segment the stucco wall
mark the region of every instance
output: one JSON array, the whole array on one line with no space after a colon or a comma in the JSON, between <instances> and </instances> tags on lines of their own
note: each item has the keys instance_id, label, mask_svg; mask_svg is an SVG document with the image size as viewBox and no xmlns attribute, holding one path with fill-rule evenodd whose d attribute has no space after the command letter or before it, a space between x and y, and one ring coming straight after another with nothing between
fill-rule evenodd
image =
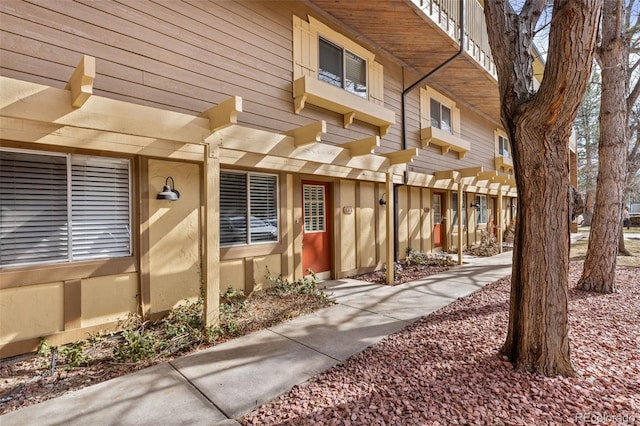
<instances>
[{"instance_id":1,"label":"stucco wall","mask_svg":"<svg viewBox=\"0 0 640 426\"><path fill-rule=\"evenodd\" d=\"M130 314L137 313L137 296L139 287L138 274L122 274L122 275L93 278L82 280L81 287L81 310L82 314L81 321L82 327L87 327L94 326L120 320L125 318Z\"/></svg>"},{"instance_id":2,"label":"stucco wall","mask_svg":"<svg viewBox=\"0 0 640 426\"><path fill-rule=\"evenodd\" d=\"M201 177L199 165L159 160L148 160L149 208L149 271L151 312L156 313L171 309L184 300L196 298L199 294L201 280L200 257L200 244L201 222L200 217ZM172 176L175 182L175 187L180 193L180 197L177 201L156 200L154 195L161 191L167 176Z\"/></svg>"},{"instance_id":3,"label":"stucco wall","mask_svg":"<svg viewBox=\"0 0 640 426\"><path fill-rule=\"evenodd\" d=\"M43 336L64 330L64 282L46 284L4 289L0 291L0 344L3 344Z\"/></svg>"}]
</instances>

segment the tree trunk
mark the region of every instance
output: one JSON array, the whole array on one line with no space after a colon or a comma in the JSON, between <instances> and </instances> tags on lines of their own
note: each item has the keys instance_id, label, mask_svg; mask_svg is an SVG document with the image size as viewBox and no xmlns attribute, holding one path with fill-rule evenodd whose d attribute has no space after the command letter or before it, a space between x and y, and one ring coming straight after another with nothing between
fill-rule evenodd
<instances>
[{"instance_id":1,"label":"tree trunk","mask_svg":"<svg viewBox=\"0 0 640 426\"><path fill-rule=\"evenodd\" d=\"M591 190L587 190L586 195L585 206L585 210L583 214L583 226L591 226L595 201L595 193Z\"/></svg>"},{"instance_id":2,"label":"tree trunk","mask_svg":"<svg viewBox=\"0 0 640 426\"><path fill-rule=\"evenodd\" d=\"M624 241L624 235L623 228L621 225L620 229L618 243L618 255L621 256L633 256L632 253L627 250Z\"/></svg>"},{"instance_id":3,"label":"tree trunk","mask_svg":"<svg viewBox=\"0 0 640 426\"><path fill-rule=\"evenodd\" d=\"M545 375L575 376L570 357L567 311L569 250L569 139L574 121L590 75L602 0L555 0L549 36L549 52L543 80L537 93L534 92L531 50L535 25L546 4L546 0L532 0L525 3L518 15L506 0L485 1L485 12L490 43L497 69L501 100L502 122L510 137L519 199L513 261L508 335L502 350L517 369L540 372Z\"/></svg>"},{"instance_id":4,"label":"tree trunk","mask_svg":"<svg viewBox=\"0 0 640 426\"><path fill-rule=\"evenodd\" d=\"M583 273L576 287L581 290L603 293L615 293L615 281L616 259L618 252L619 240L622 233L622 211L624 191L626 180L627 129L626 79L627 73L626 64L627 56L622 33L623 0L604 0L601 46L599 50L599 61L602 65L602 82L600 120L599 163L594 214L591 226L589 242Z\"/></svg>"}]
</instances>

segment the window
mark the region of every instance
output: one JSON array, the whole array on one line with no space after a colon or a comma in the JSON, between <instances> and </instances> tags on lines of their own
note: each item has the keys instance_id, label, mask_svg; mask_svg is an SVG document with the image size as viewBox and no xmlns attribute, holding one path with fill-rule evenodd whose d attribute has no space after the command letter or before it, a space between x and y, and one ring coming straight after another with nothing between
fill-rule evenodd
<instances>
[{"instance_id":1,"label":"window","mask_svg":"<svg viewBox=\"0 0 640 426\"><path fill-rule=\"evenodd\" d=\"M477 224L487 224L487 199L485 195L476 195L476 220Z\"/></svg>"},{"instance_id":2,"label":"window","mask_svg":"<svg viewBox=\"0 0 640 426\"><path fill-rule=\"evenodd\" d=\"M56 262L67 262L99 258L131 256L130 167L129 160L103 157L26 151L0 150L0 173L2 184L0 188L0 266L12 266Z\"/></svg>"},{"instance_id":3,"label":"window","mask_svg":"<svg viewBox=\"0 0 640 426\"><path fill-rule=\"evenodd\" d=\"M438 128L449 133L453 133L453 130L451 116L451 109L438 101L432 98L431 97L430 104L431 126Z\"/></svg>"},{"instance_id":4,"label":"window","mask_svg":"<svg viewBox=\"0 0 640 426\"><path fill-rule=\"evenodd\" d=\"M321 185L304 185L304 219L305 233L322 232L326 231L325 214L325 187Z\"/></svg>"},{"instance_id":5,"label":"window","mask_svg":"<svg viewBox=\"0 0 640 426\"><path fill-rule=\"evenodd\" d=\"M278 241L277 176L265 174L221 171L220 176L220 245L227 245L251 244Z\"/></svg>"},{"instance_id":6,"label":"window","mask_svg":"<svg viewBox=\"0 0 640 426\"><path fill-rule=\"evenodd\" d=\"M439 194L434 194L432 203L433 205L434 220L434 224L438 224L442 223L442 214L441 195Z\"/></svg>"},{"instance_id":7,"label":"window","mask_svg":"<svg viewBox=\"0 0 640 426\"><path fill-rule=\"evenodd\" d=\"M319 69L318 78L322 81L343 89L348 92L367 99L367 82L366 75L367 65L366 60L347 50L321 37L319 39Z\"/></svg>"},{"instance_id":8,"label":"window","mask_svg":"<svg viewBox=\"0 0 640 426\"><path fill-rule=\"evenodd\" d=\"M500 155L504 157L510 157L510 149L509 140L506 138L502 136L498 136L498 155Z\"/></svg>"},{"instance_id":9,"label":"window","mask_svg":"<svg viewBox=\"0 0 640 426\"><path fill-rule=\"evenodd\" d=\"M453 191L452 196L453 224L454 228L458 226L458 193ZM466 194L463 194L462 207L462 216L461 218L462 222L462 226L466 226L466 198L467 200Z\"/></svg>"}]
</instances>

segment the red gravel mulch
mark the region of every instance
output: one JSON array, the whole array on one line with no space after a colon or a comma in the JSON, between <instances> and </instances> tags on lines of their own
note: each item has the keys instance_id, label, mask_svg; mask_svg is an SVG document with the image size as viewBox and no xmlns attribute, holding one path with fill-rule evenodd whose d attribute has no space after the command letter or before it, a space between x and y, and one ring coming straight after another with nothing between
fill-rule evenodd
<instances>
[{"instance_id":1,"label":"red gravel mulch","mask_svg":"<svg viewBox=\"0 0 640 426\"><path fill-rule=\"evenodd\" d=\"M616 281L618 293L610 295L590 294L570 289L569 313L572 360L580 378L547 378L536 374L517 371L497 353L505 339L508 317L509 279L503 279L428 316L351 358L344 363L296 387L289 393L238 420L244 425L440 425L466 424L483 425L640 424L640 269L618 266ZM570 271L570 287L574 286L582 271L582 263L573 262Z\"/></svg>"}]
</instances>

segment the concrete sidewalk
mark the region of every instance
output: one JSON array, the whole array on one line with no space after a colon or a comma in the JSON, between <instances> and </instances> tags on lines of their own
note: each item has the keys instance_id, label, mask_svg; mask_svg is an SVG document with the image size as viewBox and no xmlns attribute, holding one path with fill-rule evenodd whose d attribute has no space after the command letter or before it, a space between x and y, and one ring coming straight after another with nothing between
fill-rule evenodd
<instances>
[{"instance_id":1,"label":"concrete sidewalk","mask_svg":"<svg viewBox=\"0 0 640 426\"><path fill-rule=\"evenodd\" d=\"M399 330L422 317L511 273L511 251L488 258L464 258L467 264L427 278L391 287L350 279L333 280L324 282L336 305L175 360L89 387L0 417L1 426L22 425L212 425L237 424L234 420L348 358L390 334Z\"/></svg>"}]
</instances>

